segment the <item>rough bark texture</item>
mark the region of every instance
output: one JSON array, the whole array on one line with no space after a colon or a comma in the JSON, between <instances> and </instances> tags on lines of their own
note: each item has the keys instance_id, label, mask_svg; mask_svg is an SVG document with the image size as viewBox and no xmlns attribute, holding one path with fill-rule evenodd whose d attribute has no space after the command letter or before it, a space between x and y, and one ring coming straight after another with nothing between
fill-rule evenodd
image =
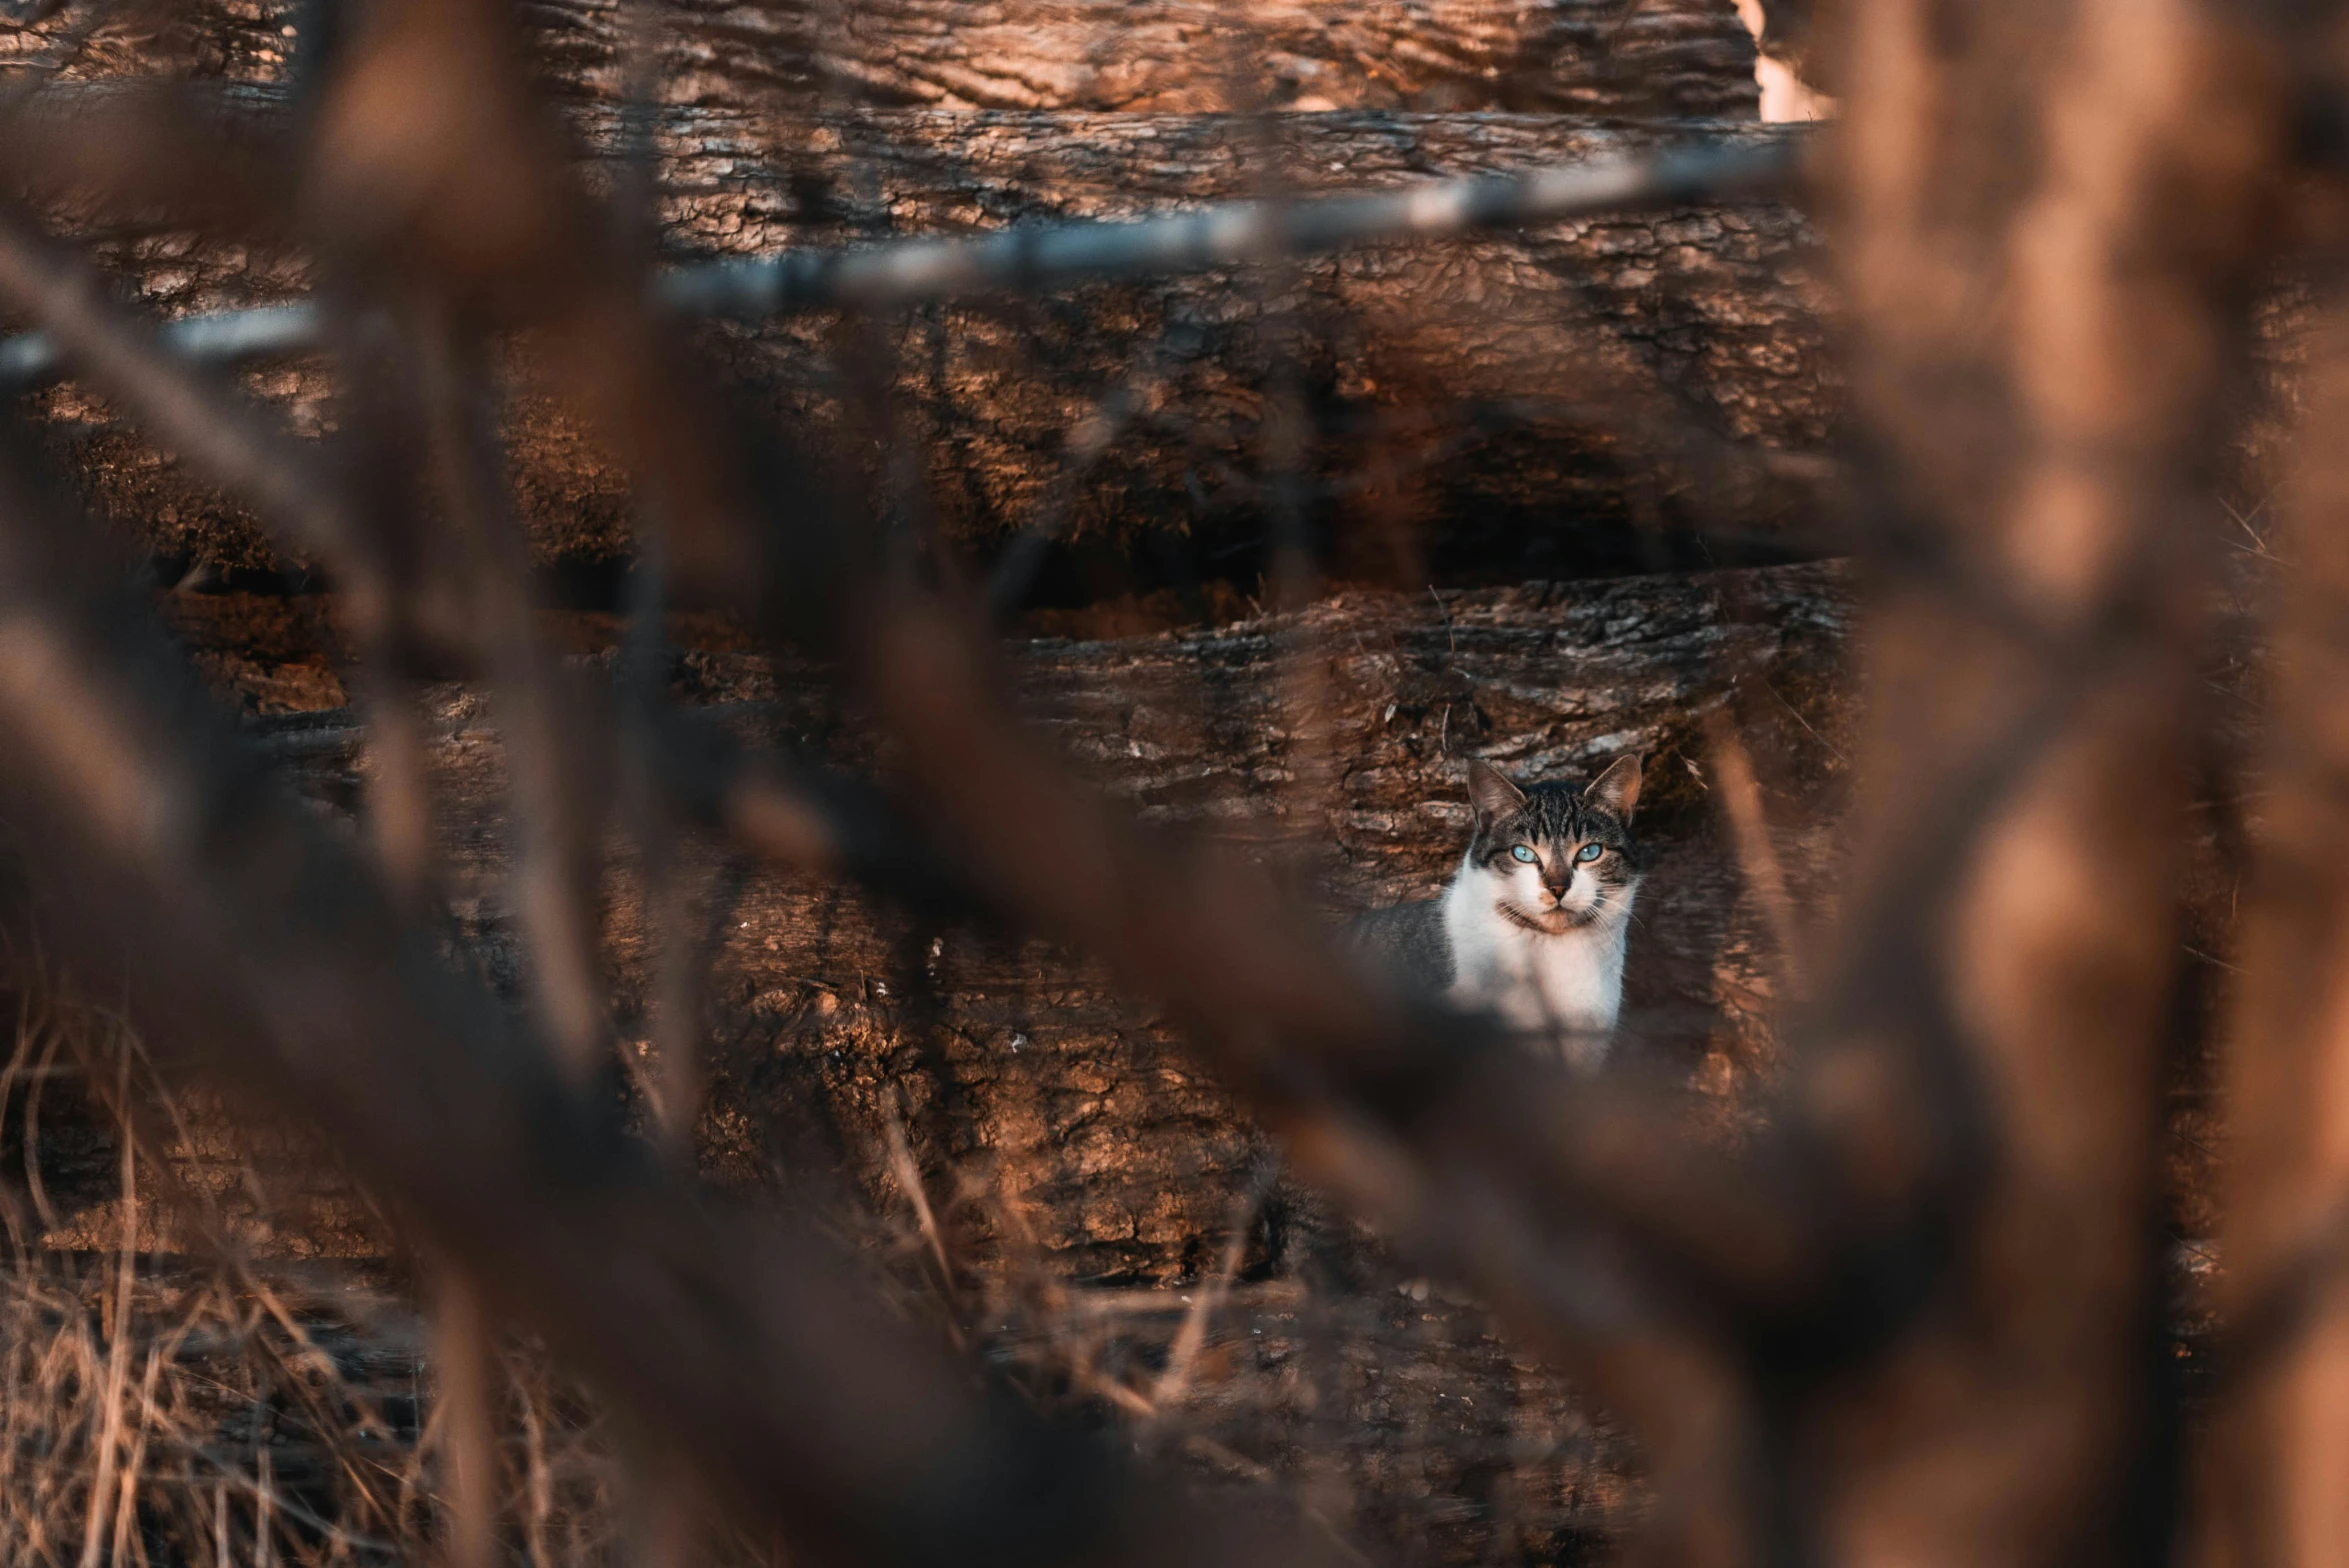
<instances>
[{"instance_id":1,"label":"rough bark texture","mask_svg":"<svg viewBox=\"0 0 2349 1568\"><path fill-rule=\"evenodd\" d=\"M1150 821L1274 856L1339 909L1432 894L1450 874L1468 829L1462 758L1479 754L1528 777L1577 776L1624 749L1649 752L1656 795L1642 806L1659 854L1631 959L1634 1047L1726 1086L1767 1053L1757 1009L1773 992L1769 960L1696 780L1698 716L1743 682L1765 720L1773 777L1801 790L1802 822L1818 831L1837 760L1778 700L1802 704L1820 729L1834 729L1846 598L1835 568L1799 568L1480 592L1458 596L1347 595L1296 616L1128 642L1030 644L1014 668L1036 718L1105 790ZM761 1023L740 1063L744 1108L808 1104L835 1130L851 1168L877 1146L874 1119L895 1083L927 1116L936 1155L951 1162L998 1161L1025 1172L1039 1239L1080 1278L1163 1278L1197 1269L1264 1147L1149 1004L1115 998L1094 976L1035 946L1006 952L954 932L901 947L841 916L830 890L777 880L744 893L719 966ZM715 659L702 677L726 693L756 693L761 672ZM1814 836L1798 856L1808 875L1826 874L1836 858ZM1298 706L1311 692L1324 704L1318 726ZM923 1007L939 1008L935 1032L922 1038Z\"/></svg>"},{"instance_id":2,"label":"rough bark texture","mask_svg":"<svg viewBox=\"0 0 2349 1568\"><path fill-rule=\"evenodd\" d=\"M1550 577L1639 562L1639 531L1703 524L1719 538L1818 534L1835 393L1809 225L1785 204L1645 214L1463 241L1375 248L1301 265L930 309L845 338L829 317L707 329L704 342L776 417L869 454L869 415L848 422L837 365L844 347L884 353L895 421L928 459L941 526L982 551L1043 515L1122 562L1138 537L1177 535L1191 558L1228 562L1260 548L1275 482L1300 479L1310 521L1349 545L1341 569L1408 582L1452 565ZM1550 117L1330 114L1250 122L1189 116L884 113L779 122L722 111L676 110L660 120L658 203L664 247L679 259L1061 219L1107 217L1284 187L1309 194L1594 156L1652 135ZM45 395L78 472L164 554L259 567L271 558L237 510L178 479L98 406L65 387ZM543 560L618 560L630 548L626 480L524 381L515 424L517 493ZM150 304L175 313L285 297L300 275L299 261L159 234L115 236L106 247ZM253 386L312 424L330 415L329 379L315 364L254 372ZM1113 399L1132 405L1115 441L1081 469L1063 458L1069 429ZM1265 451L1267 405L1294 407L1308 422L1299 476ZM617 117L598 109L579 116L600 179L616 170Z\"/></svg>"},{"instance_id":3,"label":"rough bark texture","mask_svg":"<svg viewBox=\"0 0 2349 1568\"><path fill-rule=\"evenodd\" d=\"M738 107L861 103L971 109L1212 111L1261 107L1551 110L1585 115L1754 117L1754 46L1728 0L1379 0L1230 7L1193 0L1063 0L1045 4L918 0L852 5L691 0L649 8L602 0L544 0L522 8L541 75L559 92L619 100L637 79L656 101ZM204 0L151 17L134 14L100 27L66 69L76 75L122 74L159 55L200 73L258 82L284 79L300 11L290 0ZM91 20L99 0L72 0L33 24L0 25L0 71L14 60L37 60ZM648 22L649 48L630 35Z\"/></svg>"},{"instance_id":4,"label":"rough bark texture","mask_svg":"<svg viewBox=\"0 0 2349 1568\"><path fill-rule=\"evenodd\" d=\"M162 65L196 77L265 82L284 79L294 50L294 23L298 8L291 0L203 0L194 4L108 4L103 0L31 0L0 9L0 78L90 80L148 74Z\"/></svg>"},{"instance_id":5,"label":"rough bark texture","mask_svg":"<svg viewBox=\"0 0 2349 1568\"><path fill-rule=\"evenodd\" d=\"M880 102L979 108L1065 108L1197 111L1272 106L1538 109L1612 115L1754 115L1753 47L1730 5L1709 0L1374 0L1370 3L1248 6L1084 0L1044 5L896 0L889 4L834 8L794 3L679 6L663 47L666 87L674 102L741 103L771 94L853 96ZM626 71L622 8L592 0L534 6L547 50L566 78L612 94Z\"/></svg>"},{"instance_id":6,"label":"rough bark texture","mask_svg":"<svg viewBox=\"0 0 2349 1568\"><path fill-rule=\"evenodd\" d=\"M1428 595L1351 592L1294 615L1119 641L1014 643L1013 673L1037 720L1107 790L1152 822L1277 857L1334 910L1432 893L1450 873L1467 831L1462 759L1482 755L1527 777L1572 776L1626 749L1649 754L1640 828L1657 852L1630 961L1632 1045L1723 1089L1763 1062L1773 962L1706 797L1702 714L1726 703L1741 714L1783 830L1786 868L1807 896L1832 875L1831 821L1849 698L1839 691L1849 590L1839 567L1803 566ZM720 912L712 1045L721 1080L702 1130L706 1168L726 1182L761 1182L775 1141L817 1135L833 1146L807 1170L845 1165L880 1184L881 1119L902 1092L935 1160L1000 1162L1025 1170L1038 1241L1078 1277L1164 1279L1196 1269L1266 1145L1187 1058L1169 1024L1049 948L959 931L909 933L826 885L759 874ZM364 809L367 766L336 678L295 621L261 629L244 595L179 596L171 613L216 678L256 710L263 739L325 805ZM480 692L451 686L435 697L441 843L459 922L493 973L518 986L502 816L502 751ZM821 684L701 630L678 667L679 693L758 733L794 735L859 766L886 763L815 696ZM607 932L622 1033L639 1030L645 959L625 866ZM611 624L594 617L563 622L592 665L612 657ZM1318 691L1325 720L1307 727L1296 702ZM304 1245L368 1246L354 1230Z\"/></svg>"}]
</instances>

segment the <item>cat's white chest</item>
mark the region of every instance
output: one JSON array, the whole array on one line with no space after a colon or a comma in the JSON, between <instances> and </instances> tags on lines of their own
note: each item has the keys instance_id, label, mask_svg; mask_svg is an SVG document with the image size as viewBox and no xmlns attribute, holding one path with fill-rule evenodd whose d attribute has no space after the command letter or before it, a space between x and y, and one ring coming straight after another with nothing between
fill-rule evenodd
<instances>
[{"instance_id":1,"label":"cat's white chest","mask_svg":"<svg viewBox=\"0 0 2349 1568\"><path fill-rule=\"evenodd\" d=\"M1573 1062L1593 1066L1603 1055L1620 1012L1629 901L1616 919L1559 935L1531 932L1505 918L1473 884L1456 886L1445 902L1445 921L1456 973L1448 995L1458 1005L1494 1012L1513 1030L1558 1034Z\"/></svg>"}]
</instances>

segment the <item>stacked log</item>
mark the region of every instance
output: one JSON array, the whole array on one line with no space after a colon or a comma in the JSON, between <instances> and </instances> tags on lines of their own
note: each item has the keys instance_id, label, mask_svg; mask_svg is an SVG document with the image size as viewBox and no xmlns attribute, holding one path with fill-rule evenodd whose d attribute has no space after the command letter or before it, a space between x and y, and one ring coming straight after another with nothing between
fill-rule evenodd
<instances>
[{"instance_id":1,"label":"stacked log","mask_svg":"<svg viewBox=\"0 0 2349 1568\"><path fill-rule=\"evenodd\" d=\"M1121 558L1148 536L1179 538L1195 562L1259 548L1275 486L1301 493L1346 575L1409 581L1450 568L1557 577L1640 564L1642 542L1674 528L1709 531L1719 547L1819 533L1836 389L1811 226L1791 205L1760 203L1623 216L1460 240L1376 247L1311 262L906 311L853 340L882 354L899 438L919 445L941 529L982 557L1039 520ZM1661 133L1544 116L1342 113L1239 120L1216 116L882 112L783 119L697 108L666 110L658 122L656 195L664 248L676 260L1113 216L1280 190L1306 195L1588 158L1653 142ZM69 386L44 403L79 473L164 556L264 567L278 560L231 502L190 484ZM619 562L631 551L626 478L523 375L512 435L519 506L548 563ZM843 430L838 330L829 316L706 329L705 349L802 435ZM129 233L107 240L107 253L149 304L173 315L281 299L300 289L300 258L200 244L188 235ZM333 385L323 364L305 361L254 372L249 384L310 425L330 419ZM626 142L617 112L588 106L573 116L593 179L613 180ZM1080 465L1065 459L1069 431L1107 403L1128 411L1115 440ZM1263 438L1276 403L1308 430L1291 472Z\"/></svg>"},{"instance_id":2,"label":"stacked log","mask_svg":"<svg viewBox=\"0 0 2349 1568\"><path fill-rule=\"evenodd\" d=\"M1237 9L1196 0L1021 0L891 0L845 7L798 0L530 0L520 11L537 71L556 93L611 102L643 96L668 103L756 109L869 106L1197 113L1291 107L1544 111L1611 117L1754 117L1754 44L1727 0L1294 0ZM306 16L295 0L202 0L157 14L86 0L34 4L0 14L0 65L90 79L151 69L158 60L195 75L266 84L288 79Z\"/></svg>"}]
</instances>

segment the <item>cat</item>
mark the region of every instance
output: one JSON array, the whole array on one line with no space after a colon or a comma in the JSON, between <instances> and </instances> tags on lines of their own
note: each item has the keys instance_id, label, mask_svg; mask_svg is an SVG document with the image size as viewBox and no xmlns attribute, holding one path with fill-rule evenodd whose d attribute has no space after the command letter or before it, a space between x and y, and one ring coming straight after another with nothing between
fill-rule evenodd
<instances>
[{"instance_id":1,"label":"cat","mask_svg":"<svg viewBox=\"0 0 2349 1568\"><path fill-rule=\"evenodd\" d=\"M1351 926L1355 948L1391 978L1464 1007L1489 1011L1515 1031L1555 1039L1571 1064L1588 1070L1604 1060L1620 1012L1628 930L1645 866L1629 826L1641 784L1641 758L1620 756L1586 786L1550 781L1522 787L1484 761L1471 761L1468 780L1475 828L1459 870L1441 897L1364 913Z\"/></svg>"}]
</instances>

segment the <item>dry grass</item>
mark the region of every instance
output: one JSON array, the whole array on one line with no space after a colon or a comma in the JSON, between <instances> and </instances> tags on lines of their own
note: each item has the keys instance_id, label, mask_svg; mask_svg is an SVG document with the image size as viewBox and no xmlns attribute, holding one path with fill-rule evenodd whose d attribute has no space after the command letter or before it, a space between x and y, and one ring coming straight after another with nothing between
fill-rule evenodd
<instances>
[{"instance_id":1,"label":"dry grass","mask_svg":"<svg viewBox=\"0 0 2349 1568\"><path fill-rule=\"evenodd\" d=\"M172 1178L173 1153L185 1151L186 1118L119 1021L36 984L15 991L16 1036L0 1092L14 1134L4 1198L10 1241L0 1280L0 1562L34 1565L316 1564L431 1561L444 1532L444 1452L424 1323L394 1267L256 1258L211 1198ZM501 1345L500 1507L510 1545L538 1564L601 1563L616 1557L622 1469L596 1404L556 1376L539 1347L517 1339ZM117 1241L108 1252L46 1244L81 1239L43 1182L44 1105L62 1084L102 1107L116 1155L119 1190L107 1207ZM156 1243L191 1239L191 1249L161 1250Z\"/></svg>"},{"instance_id":2,"label":"dry grass","mask_svg":"<svg viewBox=\"0 0 2349 1568\"><path fill-rule=\"evenodd\" d=\"M0 1074L0 1114L9 1126L0 1196L9 1239L0 1278L0 1562L74 1568L122 1565L328 1564L453 1561L450 1466L423 1273L401 1256L296 1259L256 1213L302 1197L277 1156L191 1181L189 1151L268 1139L165 1087L125 1024L18 966L0 993L15 1015L13 1048ZM1185 1288L1103 1289L1073 1284L1034 1235L1024 1194L1042 1175L997 1165L925 1174L900 1128L875 1155L896 1187L881 1210L839 1214L899 1311L932 1322L1039 1405L1107 1426L1247 1505L1298 1511L1336 1539L1423 1561L1583 1560L1638 1507L1623 1438L1590 1417L1553 1375L1510 1354L1481 1308L1386 1267L1350 1242L1277 1277L1242 1271L1274 1175L1264 1171L1236 1199L1209 1270ZM534 1340L506 1334L494 1362L497 1558L536 1565L780 1562L779 1547L736 1534L676 1540L677 1492ZM52 1190L79 1152L83 1191ZM974 1253L957 1240L977 1232L1009 1240ZM103 1191L86 1179L95 1157L112 1164ZM311 1183L332 1187L341 1174L313 1167Z\"/></svg>"},{"instance_id":3,"label":"dry grass","mask_svg":"<svg viewBox=\"0 0 2349 1568\"><path fill-rule=\"evenodd\" d=\"M0 1286L0 1560L27 1564L315 1564L430 1560L443 1531L442 1462L434 1392L418 1319L404 1304L346 1280L267 1278L254 1269L157 1267L152 1261L51 1256L20 1259ZM616 1556L623 1473L594 1405L551 1375L542 1357L517 1344L503 1358L506 1423L501 1445L501 1511L509 1544L537 1564L601 1563Z\"/></svg>"}]
</instances>

